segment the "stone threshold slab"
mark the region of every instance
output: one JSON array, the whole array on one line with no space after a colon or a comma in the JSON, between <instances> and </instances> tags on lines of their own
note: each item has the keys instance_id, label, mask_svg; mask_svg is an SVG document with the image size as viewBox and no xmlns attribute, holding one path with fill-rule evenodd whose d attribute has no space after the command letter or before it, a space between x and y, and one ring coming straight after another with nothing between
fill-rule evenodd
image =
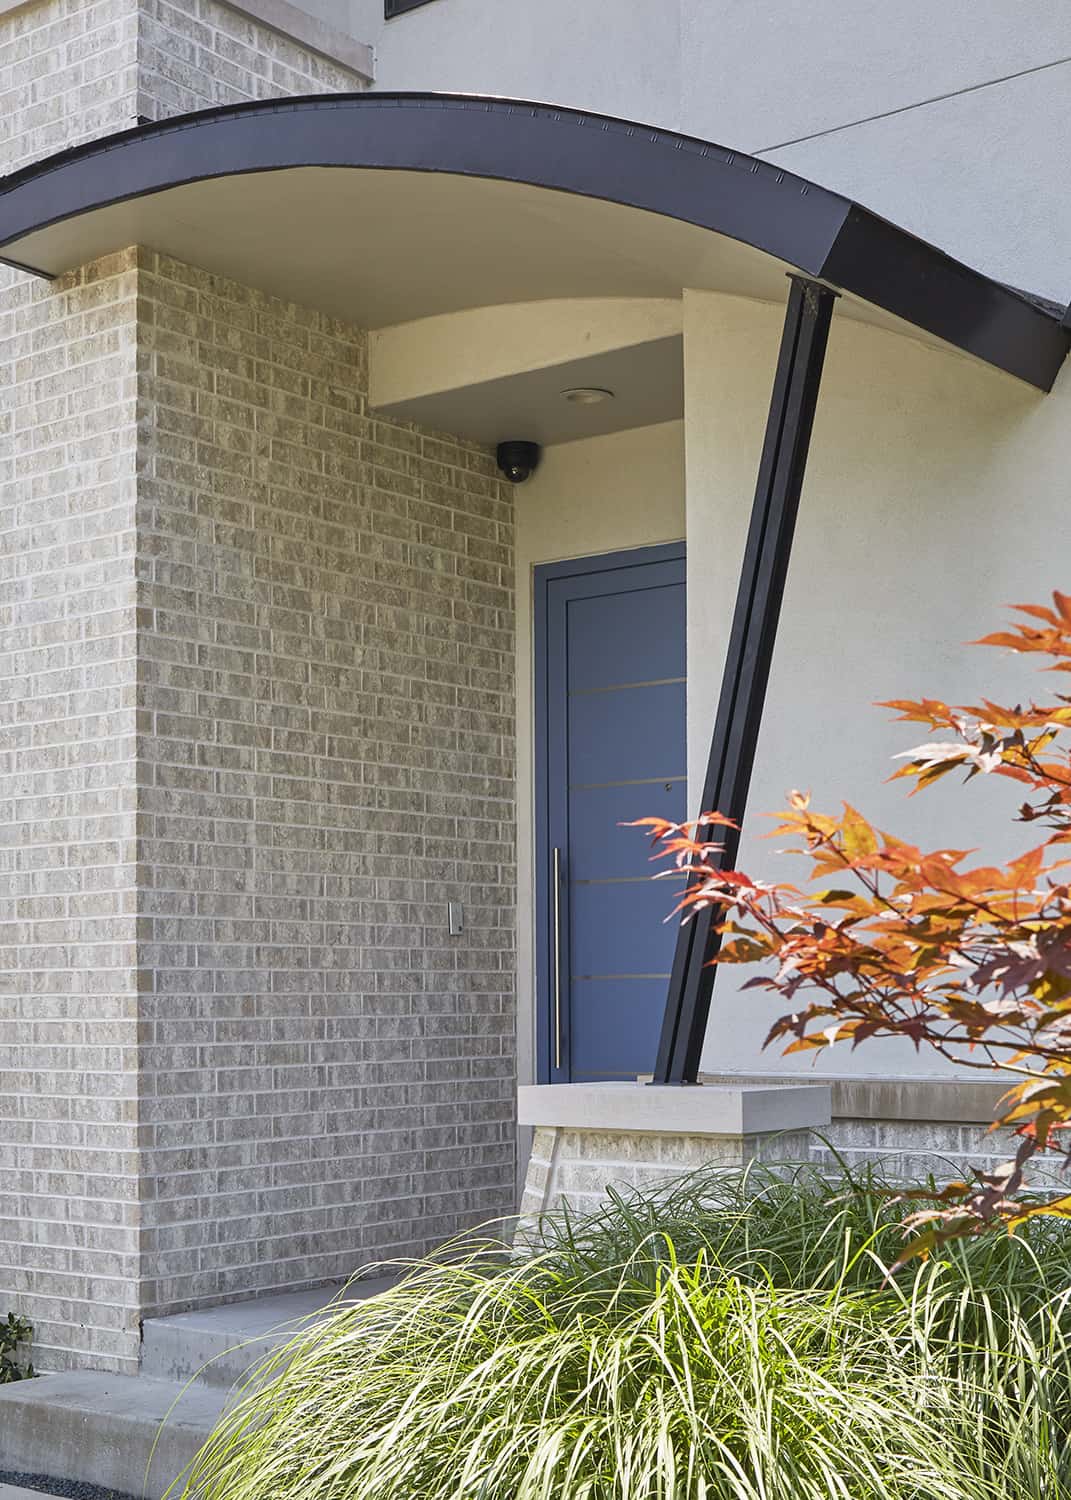
<instances>
[{"instance_id":1,"label":"stone threshold slab","mask_svg":"<svg viewBox=\"0 0 1071 1500\"><path fill-rule=\"evenodd\" d=\"M518 1089L518 1122L523 1126L645 1134L702 1135L737 1137L829 1126L832 1118L831 1089L825 1084L661 1086L626 1082L522 1086Z\"/></svg>"},{"instance_id":2,"label":"stone threshold slab","mask_svg":"<svg viewBox=\"0 0 1071 1500\"><path fill-rule=\"evenodd\" d=\"M1013 1081L1012 1077L943 1077L919 1075L807 1075L809 1081L826 1085L831 1089L833 1118L838 1119L868 1119L930 1123L989 1124L994 1118L998 1103ZM779 1079L794 1082L785 1075L703 1073L700 1080L702 1084L733 1087L777 1085Z\"/></svg>"}]
</instances>

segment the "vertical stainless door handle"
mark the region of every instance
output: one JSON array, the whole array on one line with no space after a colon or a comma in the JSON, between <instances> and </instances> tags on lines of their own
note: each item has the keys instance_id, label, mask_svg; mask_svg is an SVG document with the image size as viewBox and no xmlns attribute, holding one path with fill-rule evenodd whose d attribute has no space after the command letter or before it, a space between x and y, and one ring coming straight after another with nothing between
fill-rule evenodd
<instances>
[{"instance_id":1,"label":"vertical stainless door handle","mask_svg":"<svg viewBox=\"0 0 1071 1500\"><path fill-rule=\"evenodd\" d=\"M555 847L553 851L553 974L554 1038L554 1067L560 1070L562 1050L561 1011L561 848Z\"/></svg>"}]
</instances>

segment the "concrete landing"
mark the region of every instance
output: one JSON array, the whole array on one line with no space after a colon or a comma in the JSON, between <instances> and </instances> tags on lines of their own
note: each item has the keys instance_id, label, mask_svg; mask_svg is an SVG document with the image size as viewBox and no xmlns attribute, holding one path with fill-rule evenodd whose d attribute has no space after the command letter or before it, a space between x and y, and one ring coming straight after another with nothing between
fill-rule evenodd
<instances>
[{"instance_id":1,"label":"concrete landing","mask_svg":"<svg viewBox=\"0 0 1071 1500\"><path fill-rule=\"evenodd\" d=\"M371 1298L395 1284L396 1277L380 1277L352 1283L346 1288L336 1285L295 1293L274 1295L168 1317L148 1319L143 1323L142 1374L153 1379L177 1382L193 1380L216 1387L229 1388L268 1355L324 1313L340 1297L343 1302Z\"/></svg>"},{"instance_id":2,"label":"concrete landing","mask_svg":"<svg viewBox=\"0 0 1071 1500\"><path fill-rule=\"evenodd\" d=\"M188 1387L177 1383L87 1371L44 1376L0 1387L0 1465L4 1470L39 1473L158 1500L196 1455L222 1411L227 1398L224 1389L198 1384Z\"/></svg>"},{"instance_id":3,"label":"concrete landing","mask_svg":"<svg viewBox=\"0 0 1071 1500\"><path fill-rule=\"evenodd\" d=\"M267 1355L320 1316L344 1291L337 1285L306 1292L277 1295L164 1318L146 1320L143 1330L142 1372L136 1377L87 1372L49 1375L0 1387L0 1471L14 1477L50 1475L61 1492L72 1493L65 1481L152 1500L159 1500L195 1457L227 1404L229 1389ZM371 1298L393 1286L395 1278L385 1277L354 1283L345 1289L345 1301ZM42 1500L41 1493L0 1485L0 1500Z\"/></svg>"}]
</instances>

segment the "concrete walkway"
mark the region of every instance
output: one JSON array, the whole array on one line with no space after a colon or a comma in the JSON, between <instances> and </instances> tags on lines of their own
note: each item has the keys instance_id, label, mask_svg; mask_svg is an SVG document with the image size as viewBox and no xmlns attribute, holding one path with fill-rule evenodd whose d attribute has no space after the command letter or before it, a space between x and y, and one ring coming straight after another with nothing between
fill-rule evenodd
<instances>
[{"instance_id":1,"label":"concrete walkway","mask_svg":"<svg viewBox=\"0 0 1071 1500\"><path fill-rule=\"evenodd\" d=\"M31 1490L6 1484L0 1483L0 1500L61 1500L61 1498L47 1492L36 1490Z\"/></svg>"},{"instance_id":2,"label":"concrete walkway","mask_svg":"<svg viewBox=\"0 0 1071 1500\"><path fill-rule=\"evenodd\" d=\"M226 1389L86 1371L44 1375L0 1388L0 1468L17 1473L47 1474L153 1500L158 1500L201 1448L226 1404Z\"/></svg>"}]
</instances>

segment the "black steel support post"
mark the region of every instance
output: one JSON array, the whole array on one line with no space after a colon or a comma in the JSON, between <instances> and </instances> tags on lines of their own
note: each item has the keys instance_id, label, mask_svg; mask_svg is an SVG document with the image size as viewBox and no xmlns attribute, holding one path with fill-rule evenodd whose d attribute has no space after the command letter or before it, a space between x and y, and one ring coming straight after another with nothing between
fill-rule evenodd
<instances>
[{"instance_id":1,"label":"black steel support post","mask_svg":"<svg viewBox=\"0 0 1071 1500\"><path fill-rule=\"evenodd\" d=\"M787 310L700 810L717 811L740 824L745 811L818 396L835 292L809 279L792 276ZM718 913L708 907L680 927L654 1078L656 1085L697 1083L714 982ZM724 870L734 867L739 845L738 831L713 827L703 836L723 846L710 860Z\"/></svg>"}]
</instances>

